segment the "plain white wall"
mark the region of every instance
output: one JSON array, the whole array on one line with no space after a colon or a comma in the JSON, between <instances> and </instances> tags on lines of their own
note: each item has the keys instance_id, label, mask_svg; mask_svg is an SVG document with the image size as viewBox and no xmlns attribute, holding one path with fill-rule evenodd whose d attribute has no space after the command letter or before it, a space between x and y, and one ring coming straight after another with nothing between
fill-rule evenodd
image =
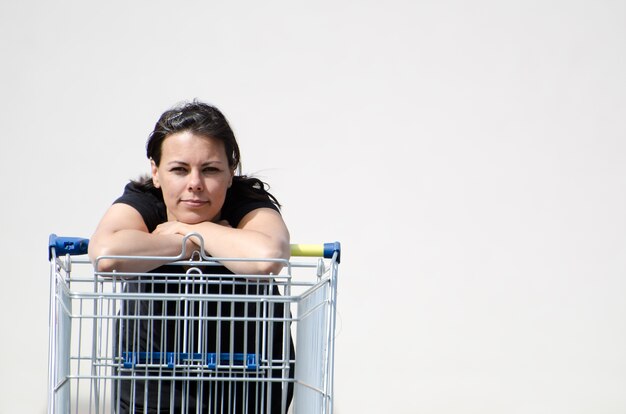
<instances>
[{"instance_id":1,"label":"plain white wall","mask_svg":"<svg viewBox=\"0 0 626 414\"><path fill-rule=\"evenodd\" d=\"M342 241L343 253L339 291L339 330L337 335L336 404L338 413L626 413L626 191L626 2L609 0L565 1L326 1L316 2L108 1L25 1L0 3L0 117L1 125L0 176L3 185L0 248L4 271L1 293L0 414L44 412L46 403L46 365L49 285L46 246L49 233L89 237L102 213L120 193L127 180L147 171L144 142L160 113L180 100L198 98L218 105L230 119L242 146L245 173L255 173L272 185L296 242Z\"/></svg>"}]
</instances>

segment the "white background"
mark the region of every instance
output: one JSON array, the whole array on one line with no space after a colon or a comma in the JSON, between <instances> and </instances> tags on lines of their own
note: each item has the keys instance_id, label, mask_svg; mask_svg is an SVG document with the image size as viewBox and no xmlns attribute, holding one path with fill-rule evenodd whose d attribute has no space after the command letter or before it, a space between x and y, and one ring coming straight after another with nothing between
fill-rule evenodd
<instances>
[{"instance_id":1,"label":"white background","mask_svg":"<svg viewBox=\"0 0 626 414\"><path fill-rule=\"evenodd\" d=\"M244 171L268 181L280 202L294 242L342 241L343 253L339 291L339 330L337 336L336 401L337 413L626 413L626 2L609 0L427 1L117 1L3 1L0 5L0 177L2 181L0 254L2 262L0 369L0 414L44 412L46 404L48 305L47 235L90 236L103 212L120 193L127 180L148 171L143 144L159 115L178 101L197 98L219 106L229 118L242 146Z\"/></svg>"}]
</instances>

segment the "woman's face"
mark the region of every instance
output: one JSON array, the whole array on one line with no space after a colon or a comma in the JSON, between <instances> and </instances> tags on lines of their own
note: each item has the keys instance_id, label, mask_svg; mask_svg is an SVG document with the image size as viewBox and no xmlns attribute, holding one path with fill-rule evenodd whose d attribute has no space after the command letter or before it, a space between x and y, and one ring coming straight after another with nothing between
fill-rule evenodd
<instances>
[{"instance_id":1,"label":"woman's face","mask_svg":"<svg viewBox=\"0 0 626 414\"><path fill-rule=\"evenodd\" d=\"M184 131L167 136L162 144L160 166L151 161L151 165L153 182L157 188L161 188L167 210L168 221L174 220L189 224L194 224L205 221L217 221L226 196L226 193L232 182L233 172L229 167L228 160L223 143L213 138L194 134L188 131Z\"/></svg>"}]
</instances>

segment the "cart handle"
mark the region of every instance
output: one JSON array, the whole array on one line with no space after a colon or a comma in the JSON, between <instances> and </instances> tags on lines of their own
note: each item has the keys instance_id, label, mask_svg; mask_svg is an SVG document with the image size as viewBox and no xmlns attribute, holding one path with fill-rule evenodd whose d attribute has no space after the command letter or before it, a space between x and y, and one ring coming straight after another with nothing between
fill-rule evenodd
<instances>
[{"instance_id":1,"label":"cart handle","mask_svg":"<svg viewBox=\"0 0 626 414\"><path fill-rule=\"evenodd\" d=\"M50 260L52 256L52 249L54 248L57 256L68 254L73 255L80 255L88 253L88 246L89 240L84 238L70 237L60 237L55 234L50 234L48 251Z\"/></svg>"},{"instance_id":2,"label":"cart handle","mask_svg":"<svg viewBox=\"0 0 626 414\"><path fill-rule=\"evenodd\" d=\"M332 258L335 253L337 253L337 262L340 262L341 247L339 242L332 242L334 243L314 244L291 244L290 247L292 256L317 257Z\"/></svg>"},{"instance_id":3,"label":"cart handle","mask_svg":"<svg viewBox=\"0 0 626 414\"><path fill-rule=\"evenodd\" d=\"M87 254L88 248L89 240L84 238L70 237L60 237L55 234L50 234L48 251L49 253L49 261L52 256L52 248L54 248L57 256L68 254L73 255L78 255ZM316 257L332 258L335 253L337 253L337 262L340 262L341 247L339 242L315 244L290 244L291 256Z\"/></svg>"}]
</instances>

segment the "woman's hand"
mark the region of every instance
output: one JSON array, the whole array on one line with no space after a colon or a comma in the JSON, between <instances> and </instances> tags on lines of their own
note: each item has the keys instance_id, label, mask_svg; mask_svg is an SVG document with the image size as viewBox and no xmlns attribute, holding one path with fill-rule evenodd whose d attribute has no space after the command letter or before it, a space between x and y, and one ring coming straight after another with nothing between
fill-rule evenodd
<instances>
[{"instance_id":1,"label":"woman's hand","mask_svg":"<svg viewBox=\"0 0 626 414\"><path fill-rule=\"evenodd\" d=\"M189 233L188 228L187 230L188 225L177 221L168 221L158 225L153 232L153 234L167 235L171 235L176 234L184 236Z\"/></svg>"},{"instance_id":2,"label":"woman's hand","mask_svg":"<svg viewBox=\"0 0 626 414\"><path fill-rule=\"evenodd\" d=\"M152 233L165 235L172 234L178 234L184 236L190 233L197 231L197 225L192 224L188 224L173 220L159 224ZM222 226L232 228L232 227L227 220L221 220L216 223L214 223Z\"/></svg>"},{"instance_id":3,"label":"woman's hand","mask_svg":"<svg viewBox=\"0 0 626 414\"><path fill-rule=\"evenodd\" d=\"M151 234L160 235L172 235L181 237L181 246L182 244L182 238L188 234L193 232L193 225L189 225L178 221L170 221L159 224ZM186 258L190 258L193 252L199 250L200 245L199 240L195 237L186 238L185 244Z\"/></svg>"},{"instance_id":4,"label":"woman's hand","mask_svg":"<svg viewBox=\"0 0 626 414\"><path fill-rule=\"evenodd\" d=\"M203 226L183 223L175 220L165 222L158 225L153 232L153 234L162 235L174 235L185 236L191 233L200 232ZM196 250L200 247L200 240L196 237L191 237L186 240L186 251L189 252ZM233 228L227 220L219 220L216 224L224 227Z\"/></svg>"},{"instance_id":5,"label":"woman's hand","mask_svg":"<svg viewBox=\"0 0 626 414\"><path fill-rule=\"evenodd\" d=\"M171 221L167 221L158 225L151 234L168 235L177 235L183 237L191 233L199 232L201 227L196 224L188 224L173 220ZM185 241L186 258L191 257L192 253L200 249L200 239L196 237L190 237ZM225 227L232 228L228 220L219 220L216 224Z\"/></svg>"}]
</instances>

